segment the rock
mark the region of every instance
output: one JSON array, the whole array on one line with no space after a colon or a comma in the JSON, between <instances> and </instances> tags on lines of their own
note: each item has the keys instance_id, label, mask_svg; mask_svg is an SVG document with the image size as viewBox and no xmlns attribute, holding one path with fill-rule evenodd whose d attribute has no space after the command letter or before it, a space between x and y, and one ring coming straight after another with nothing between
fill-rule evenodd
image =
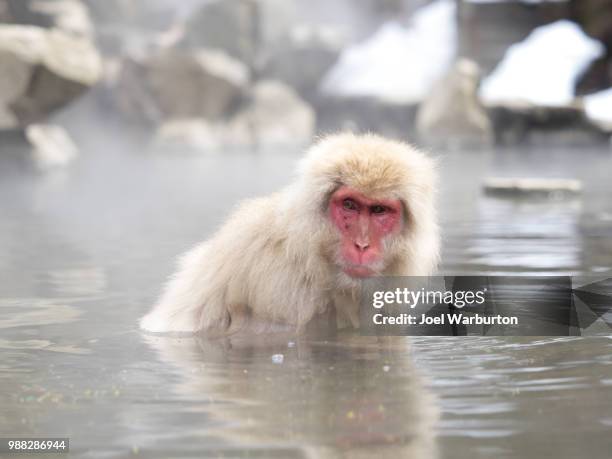
<instances>
[{"instance_id":1,"label":"rock","mask_svg":"<svg viewBox=\"0 0 612 459\"><path fill-rule=\"evenodd\" d=\"M568 107L506 107L502 106L490 107L487 110L492 121L496 143L508 145L521 144L535 146L581 147L603 144L608 142L608 137L603 130L587 117L582 104L578 103Z\"/></svg>"},{"instance_id":2,"label":"rock","mask_svg":"<svg viewBox=\"0 0 612 459\"><path fill-rule=\"evenodd\" d=\"M612 88L592 94L584 97L583 100L586 115L592 123L596 125L606 133L612 133Z\"/></svg>"},{"instance_id":3,"label":"rock","mask_svg":"<svg viewBox=\"0 0 612 459\"><path fill-rule=\"evenodd\" d=\"M375 97L353 97L349 98L339 97L322 96L317 99L315 106L317 114L317 132L333 132L347 130L358 132L374 132L386 136L406 140L413 140L415 136L414 129L417 108L416 104L400 104L383 101Z\"/></svg>"},{"instance_id":4,"label":"rock","mask_svg":"<svg viewBox=\"0 0 612 459\"><path fill-rule=\"evenodd\" d=\"M266 64L263 73L266 78L279 80L288 84L307 100L313 100L322 79L337 60L344 43L342 35L336 30L332 28L299 26L292 29L288 37L280 42Z\"/></svg>"},{"instance_id":5,"label":"rock","mask_svg":"<svg viewBox=\"0 0 612 459\"><path fill-rule=\"evenodd\" d=\"M9 8L8 0L0 0L0 23L10 23L12 19L12 17L10 13Z\"/></svg>"},{"instance_id":6,"label":"rock","mask_svg":"<svg viewBox=\"0 0 612 459\"><path fill-rule=\"evenodd\" d=\"M495 68L508 48L513 44L525 39L534 28L560 19L569 18L570 12L569 2L564 0L535 2L521 1L484 1L462 0L459 5L457 18L459 55L470 59L476 62L486 75Z\"/></svg>"},{"instance_id":7,"label":"rock","mask_svg":"<svg viewBox=\"0 0 612 459\"><path fill-rule=\"evenodd\" d=\"M162 113L169 117L179 117L200 116L206 118L216 118L225 114L232 105L241 95L248 82L248 72L243 64L218 51L202 50L189 54L183 54L168 50L167 52L158 55L148 62L148 84L155 95Z\"/></svg>"},{"instance_id":8,"label":"rock","mask_svg":"<svg viewBox=\"0 0 612 459\"><path fill-rule=\"evenodd\" d=\"M575 0L572 2L573 10L573 19L580 24L586 33L590 36L597 39L603 43L607 50L606 54L596 61L592 63L591 67L582 74L577 84L576 90L578 94L583 95L597 92L612 87L612 0Z\"/></svg>"},{"instance_id":9,"label":"rock","mask_svg":"<svg viewBox=\"0 0 612 459\"><path fill-rule=\"evenodd\" d=\"M253 88L250 102L234 116L226 121L212 121L200 118L170 120L161 124L157 130L153 144L155 149L176 151L183 150L213 151L222 149L266 146L270 147L306 144L310 142L314 133L315 121L314 111L290 88L280 82L272 81L262 81Z\"/></svg>"},{"instance_id":10,"label":"rock","mask_svg":"<svg viewBox=\"0 0 612 459\"><path fill-rule=\"evenodd\" d=\"M206 4L189 19L186 25L184 44L190 48L200 47L215 48L222 50L235 58L250 64L254 56L257 45L256 16L256 2L248 0L238 0L227 2L217 0Z\"/></svg>"},{"instance_id":11,"label":"rock","mask_svg":"<svg viewBox=\"0 0 612 459\"><path fill-rule=\"evenodd\" d=\"M480 77L478 66L472 61L460 59L446 76L438 83L434 87L419 109L416 122L417 131L420 139L427 144L448 146L455 145L462 147L485 147L492 144L493 136L492 126L486 111L478 99L477 93Z\"/></svg>"},{"instance_id":12,"label":"rock","mask_svg":"<svg viewBox=\"0 0 612 459\"><path fill-rule=\"evenodd\" d=\"M278 43L278 41L288 36L293 25L300 19L295 1L279 0L256 0L257 6L257 32L259 44L263 50L268 49Z\"/></svg>"},{"instance_id":13,"label":"rock","mask_svg":"<svg viewBox=\"0 0 612 459\"><path fill-rule=\"evenodd\" d=\"M478 94L486 106L525 107L570 107L575 101L575 87L577 79L588 67L591 62L604 54L605 50L600 42L589 37L574 23L566 20L562 20L534 29L526 39L510 47L495 70L483 80Z\"/></svg>"},{"instance_id":14,"label":"rock","mask_svg":"<svg viewBox=\"0 0 612 459\"><path fill-rule=\"evenodd\" d=\"M368 39L348 47L342 51L339 59L326 75L320 86L322 92L330 96L351 98L364 97L374 97L388 103L409 104L420 103L429 92L433 83L447 72L454 60L456 43L455 28L456 5L454 1L446 0L438 0L424 6L415 12L406 26L394 21L386 22Z\"/></svg>"},{"instance_id":15,"label":"rock","mask_svg":"<svg viewBox=\"0 0 612 459\"><path fill-rule=\"evenodd\" d=\"M87 7L78 0L55 0L51 1L45 0L36 0L30 2L30 8L33 13L38 13L44 17L48 17L51 25L64 31L79 36L90 38L93 36L93 28Z\"/></svg>"},{"instance_id":16,"label":"rock","mask_svg":"<svg viewBox=\"0 0 612 459\"><path fill-rule=\"evenodd\" d=\"M32 148L31 152L34 163L38 169L45 170L57 167L65 166L78 157L78 149L65 130L61 126L52 125L32 124L26 128L25 133L26 137Z\"/></svg>"},{"instance_id":17,"label":"rock","mask_svg":"<svg viewBox=\"0 0 612 459\"><path fill-rule=\"evenodd\" d=\"M0 108L0 113L4 112L21 127L43 118L51 112L68 104L88 88L95 84L100 76L102 67L100 57L96 50L88 40L70 35L56 29L46 30L35 26L4 25L0 27ZM0 125L0 129L14 128L15 126Z\"/></svg>"},{"instance_id":18,"label":"rock","mask_svg":"<svg viewBox=\"0 0 612 459\"><path fill-rule=\"evenodd\" d=\"M487 193L515 196L532 194L560 196L566 194L575 194L581 192L582 186L580 181L571 179L524 178L503 178L495 177L486 179L484 184L484 188Z\"/></svg>"},{"instance_id":19,"label":"rock","mask_svg":"<svg viewBox=\"0 0 612 459\"><path fill-rule=\"evenodd\" d=\"M589 35L603 42L606 46L608 50L612 49L612 1L608 0L581 0L572 2L574 17Z\"/></svg>"},{"instance_id":20,"label":"rock","mask_svg":"<svg viewBox=\"0 0 612 459\"><path fill-rule=\"evenodd\" d=\"M314 26L329 25L342 29L343 35L352 43L363 41L373 34L381 25L388 21L409 18L422 6L432 2L430 0L334 0L292 0L296 5L298 23Z\"/></svg>"},{"instance_id":21,"label":"rock","mask_svg":"<svg viewBox=\"0 0 612 459\"><path fill-rule=\"evenodd\" d=\"M195 118L218 119L227 115L236 105L245 93L249 78L245 65L220 51L203 49L191 52L185 50L165 49L144 58L127 58L123 61L116 85L116 99L119 109L130 118L135 120L156 123L168 119L184 119Z\"/></svg>"},{"instance_id":22,"label":"rock","mask_svg":"<svg viewBox=\"0 0 612 459\"><path fill-rule=\"evenodd\" d=\"M157 150L172 151L184 150L191 151L210 151L220 149L226 141L226 134L221 125L215 125L210 122L203 119L183 119L179 120L172 120L165 122L157 129L153 142L153 148Z\"/></svg>"},{"instance_id":23,"label":"rock","mask_svg":"<svg viewBox=\"0 0 612 459\"><path fill-rule=\"evenodd\" d=\"M281 82L269 80L265 80L256 84L252 91L250 104L242 110L229 122L230 138L235 139L252 139L257 145L292 145L309 143L314 135L316 119L314 110L298 96L296 92Z\"/></svg>"},{"instance_id":24,"label":"rock","mask_svg":"<svg viewBox=\"0 0 612 459\"><path fill-rule=\"evenodd\" d=\"M490 75L484 79L479 90L479 98L487 108L494 125L496 139L503 143L520 143L580 146L607 141L600 129L587 119L582 104L576 97L575 88L577 80L592 61L604 53L604 46L599 42L589 37L573 22L561 20L535 29L522 41L511 46L500 63Z\"/></svg>"},{"instance_id":25,"label":"rock","mask_svg":"<svg viewBox=\"0 0 612 459\"><path fill-rule=\"evenodd\" d=\"M19 128L19 121L13 113L7 107L0 105L0 132L5 131L15 130Z\"/></svg>"},{"instance_id":26,"label":"rock","mask_svg":"<svg viewBox=\"0 0 612 459\"><path fill-rule=\"evenodd\" d=\"M178 8L177 3L189 3L189 1L174 2L151 0L82 0L87 6L96 25L112 24L129 24L141 28L151 27L163 30L173 18L172 11Z\"/></svg>"},{"instance_id":27,"label":"rock","mask_svg":"<svg viewBox=\"0 0 612 459\"><path fill-rule=\"evenodd\" d=\"M0 44L0 130L8 130L17 129L20 125L19 119L11 108L11 104L17 101L25 95L28 89L33 72L33 67L30 62L19 54L2 50L2 44ZM2 29L0 26L0 37L2 34Z\"/></svg>"},{"instance_id":28,"label":"rock","mask_svg":"<svg viewBox=\"0 0 612 459\"><path fill-rule=\"evenodd\" d=\"M259 51L269 46L285 34L290 24L292 13L292 3L284 0L236 0L230 1L214 0L204 4L199 10L192 14L186 24L183 45L188 48L194 48L203 47L220 49L232 56L246 63L251 67L255 65L259 57Z\"/></svg>"},{"instance_id":29,"label":"rock","mask_svg":"<svg viewBox=\"0 0 612 459\"><path fill-rule=\"evenodd\" d=\"M200 0L182 0L178 2L163 0L82 0L88 6L95 25L95 38L97 46L105 56L117 57L132 53L136 50L145 49L160 39L166 40L165 35L173 29L181 29L184 21L196 4L201 4Z\"/></svg>"},{"instance_id":30,"label":"rock","mask_svg":"<svg viewBox=\"0 0 612 459\"><path fill-rule=\"evenodd\" d=\"M584 72L577 79L575 85L575 92L576 96L584 96L607 88L612 87L612 56L603 55L592 62Z\"/></svg>"},{"instance_id":31,"label":"rock","mask_svg":"<svg viewBox=\"0 0 612 459\"><path fill-rule=\"evenodd\" d=\"M146 60L141 58L128 56L123 58L120 62L115 62L115 66L105 67L105 79L104 83L105 93L110 101L109 105L115 107L127 121L147 124L161 122L164 118L155 95L147 83L149 71Z\"/></svg>"},{"instance_id":32,"label":"rock","mask_svg":"<svg viewBox=\"0 0 612 459\"><path fill-rule=\"evenodd\" d=\"M58 28L68 33L74 34L78 36L91 38L93 34L93 28L87 7L80 0L21 0L17 2L5 0L0 0L0 17L4 17L4 22L9 22L14 24L29 25L33 25L45 28Z\"/></svg>"}]
</instances>

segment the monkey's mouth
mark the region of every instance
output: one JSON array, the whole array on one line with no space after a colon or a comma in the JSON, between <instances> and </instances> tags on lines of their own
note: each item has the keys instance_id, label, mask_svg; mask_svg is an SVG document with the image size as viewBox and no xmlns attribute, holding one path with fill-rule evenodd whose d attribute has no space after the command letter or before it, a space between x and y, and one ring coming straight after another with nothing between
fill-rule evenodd
<instances>
[{"instance_id":1,"label":"monkey's mouth","mask_svg":"<svg viewBox=\"0 0 612 459\"><path fill-rule=\"evenodd\" d=\"M376 273L372 268L365 265L348 265L343 268L343 272L349 276L355 278L366 278L374 276Z\"/></svg>"}]
</instances>

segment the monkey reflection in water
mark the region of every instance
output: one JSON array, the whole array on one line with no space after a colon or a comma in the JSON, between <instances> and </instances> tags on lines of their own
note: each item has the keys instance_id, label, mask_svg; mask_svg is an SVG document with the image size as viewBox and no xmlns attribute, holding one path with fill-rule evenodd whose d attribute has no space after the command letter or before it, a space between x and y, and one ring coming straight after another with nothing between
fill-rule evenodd
<instances>
[{"instance_id":1,"label":"monkey reflection in water","mask_svg":"<svg viewBox=\"0 0 612 459\"><path fill-rule=\"evenodd\" d=\"M348 331L339 333L333 340L312 340L299 337L288 346L286 336L237 334L231 337L211 339L197 335L179 339L162 335L142 335L161 361L178 369L179 379L170 390L178 400L187 400L192 408L202 412L205 425L196 427L210 437L202 443L221 457L250 457L248 451L261 453L252 457L315 458L418 458L435 459L438 455L435 434L439 411L436 399L426 386L426 380L412 362L407 337L363 337ZM166 436L163 443L148 445L154 450L163 447L172 448L172 438ZM283 354L282 363L274 362L271 356ZM181 440L189 431L178 434ZM142 445L143 454L147 452L147 445Z\"/></svg>"},{"instance_id":2,"label":"monkey reflection in water","mask_svg":"<svg viewBox=\"0 0 612 459\"><path fill-rule=\"evenodd\" d=\"M312 146L300 164L298 179L285 189L269 196L245 201L213 236L190 251L181 259L179 269L169 282L160 300L141 321L141 328L151 332L205 332L230 335L267 324L269 328L282 328L300 332L313 320L331 314L341 324L358 326L358 304L360 284L364 278L386 275L430 275L438 262L439 240L434 201L436 174L434 161L412 146L370 134L360 135L345 133L328 136Z\"/></svg>"}]
</instances>

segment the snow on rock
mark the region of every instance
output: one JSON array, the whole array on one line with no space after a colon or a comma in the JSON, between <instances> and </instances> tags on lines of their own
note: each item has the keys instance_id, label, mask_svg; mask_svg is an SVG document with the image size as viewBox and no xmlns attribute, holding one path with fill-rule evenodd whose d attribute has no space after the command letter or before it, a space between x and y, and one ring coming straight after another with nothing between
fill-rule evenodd
<instances>
[{"instance_id":1,"label":"snow on rock","mask_svg":"<svg viewBox=\"0 0 612 459\"><path fill-rule=\"evenodd\" d=\"M312 107L303 100L299 96L293 89L280 81L268 80L260 80L251 90L251 103L241 110L229 121L228 126L231 133L230 138L230 143L240 139L248 139L260 145L283 145L306 144L312 141L316 125L316 116Z\"/></svg>"},{"instance_id":2,"label":"snow on rock","mask_svg":"<svg viewBox=\"0 0 612 459\"><path fill-rule=\"evenodd\" d=\"M132 120L155 123L173 119L188 119L195 118L218 119L223 118L242 97L247 89L249 77L248 68L240 61L233 58L222 51L202 48L196 51L166 48L149 55L133 55L123 58L114 86L113 97L120 111Z\"/></svg>"},{"instance_id":3,"label":"snow on rock","mask_svg":"<svg viewBox=\"0 0 612 459\"><path fill-rule=\"evenodd\" d=\"M494 194L519 195L524 194L551 194L555 195L580 193L582 189L582 184L579 180L571 179L533 178L525 178L519 177L515 178L501 177L490 177L485 180L484 184L484 188L487 193Z\"/></svg>"},{"instance_id":4,"label":"snow on rock","mask_svg":"<svg viewBox=\"0 0 612 459\"><path fill-rule=\"evenodd\" d=\"M588 118L603 129L609 132L612 132L612 88L607 89L584 97L584 107Z\"/></svg>"},{"instance_id":5,"label":"snow on rock","mask_svg":"<svg viewBox=\"0 0 612 459\"><path fill-rule=\"evenodd\" d=\"M525 40L510 47L503 59L490 76L484 80L479 93L482 100L487 105L529 106L534 105L554 107L569 106L574 100L574 87L576 79L584 72L590 63L604 53L604 47L599 41L589 38L576 24L566 20L561 20L535 29Z\"/></svg>"},{"instance_id":6,"label":"snow on rock","mask_svg":"<svg viewBox=\"0 0 612 459\"><path fill-rule=\"evenodd\" d=\"M445 77L440 80L433 88L420 106L417 116L416 123L417 130L420 140L430 145L465 148L489 146L493 139L493 134L491 122L484 108L477 97L477 90L480 80L480 70L475 62L463 58L458 60Z\"/></svg>"},{"instance_id":7,"label":"snow on rock","mask_svg":"<svg viewBox=\"0 0 612 459\"><path fill-rule=\"evenodd\" d=\"M504 3L513 2L517 0L463 0L467 3L475 3L479 4L494 3ZM518 0L522 3L530 4L551 3L561 3L569 1L567 0Z\"/></svg>"},{"instance_id":8,"label":"snow on rock","mask_svg":"<svg viewBox=\"0 0 612 459\"><path fill-rule=\"evenodd\" d=\"M224 137L223 127L212 123L202 118L194 119L175 119L164 122L159 126L153 139L153 148L157 150L172 151L176 150L181 151L212 151L219 150L223 145Z\"/></svg>"},{"instance_id":9,"label":"snow on rock","mask_svg":"<svg viewBox=\"0 0 612 459\"><path fill-rule=\"evenodd\" d=\"M32 1L25 7L30 15L33 17L39 16L40 25L45 27L44 23L48 21L52 27L56 27L68 33L87 38L93 37L93 27L87 6L83 4L80 0L66 0L44 1L39 0Z\"/></svg>"},{"instance_id":10,"label":"snow on rock","mask_svg":"<svg viewBox=\"0 0 612 459\"><path fill-rule=\"evenodd\" d=\"M158 128L153 143L154 149L176 151L218 151L224 148L243 148L247 146L276 146L299 145L311 142L315 129L315 114L313 109L297 95L295 91L282 82L270 80L262 80L253 86L250 96L251 102L240 110L232 117L225 121L213 121L200 118L172 119L164 121Z\"/></svg>"},{"instance_id":11,"label":"snow on rock","mask_svg":"<svg viewBox=\"0 0 612 459\"><path fill-rule=\"evenodd\" d=\"M0 24L0 130L11 130L45 118L51 112L68 104L97 82L102 72L102 63L99 53L89 40L69 34L59 29L46 29L34 26L8 25Z\"/></svg>"},{"instance_id":12,"label":"snow on rock","mask_svg":"<svg viewBox=\"0 0 612 459\"><path fill-rule=\"evenodd\" d=\"M25 133L26 137L32 148L32 157L37 168L41 170L47 170L53 168L67 165L77 158L78 154L78 149L68 134L62 127L56 125L32 124L26 128Z\"/></svg>"},{"instance_id":13,"label":"snow on rock","mask_svg":"<svg viewBox=\"0 0 612 459\"><path fill-rule=\"evenodd\" d=\"M426 95L432 84L446 72L452 63L456 48L455 4L452 0L439 0L416 11L408 27L404 27L397 22L387 22L370 38L343 51L338 61L326 75L321 85L322 92L345 97L374 97L387 101L401 103L416 103Z\"/></svg>"},{"instance_id":14,"label":"snow on rock","mask_svg":"<svg viewBox=\"0 0 612 459\"><path fill-rule=\"evenodd\" d=\"M344 40L340 31L336 28L325 26L317 26L297 25L291 29L289 34L284 40L280 40L268 60L262 73L266 78L282 80L295 89L308 100L313 100L318 90L319 83L336 62L344 45Z\"/></svg>"}]
</instances>

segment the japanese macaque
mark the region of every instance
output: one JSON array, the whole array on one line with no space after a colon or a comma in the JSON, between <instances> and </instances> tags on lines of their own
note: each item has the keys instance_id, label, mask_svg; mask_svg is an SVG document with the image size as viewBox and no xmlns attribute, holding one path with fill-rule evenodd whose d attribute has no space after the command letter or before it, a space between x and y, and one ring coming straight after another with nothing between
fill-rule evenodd
<instances>
[{"instance_id":1,"label":"japanese macaque","mask_svg":"<svg viewBox=\"0 0 612 459\"><path fill-rule=\"evenodd\" d=\"M347 133L328 136L312 146L301 163L297 181L280 192L244 202L214 236L188 252L153 310L141 320L141 328L153 332L195 332L230 333L247 328L246 324L277 324L299 332L319 314L331 311L341 314L350 325L358 326L357 304L362 280L371 276L430 275L438 262L439 238L434 202L436 174L434 161L411 146L370 134L356 135Z\"/></svg>"}]
</instances>

